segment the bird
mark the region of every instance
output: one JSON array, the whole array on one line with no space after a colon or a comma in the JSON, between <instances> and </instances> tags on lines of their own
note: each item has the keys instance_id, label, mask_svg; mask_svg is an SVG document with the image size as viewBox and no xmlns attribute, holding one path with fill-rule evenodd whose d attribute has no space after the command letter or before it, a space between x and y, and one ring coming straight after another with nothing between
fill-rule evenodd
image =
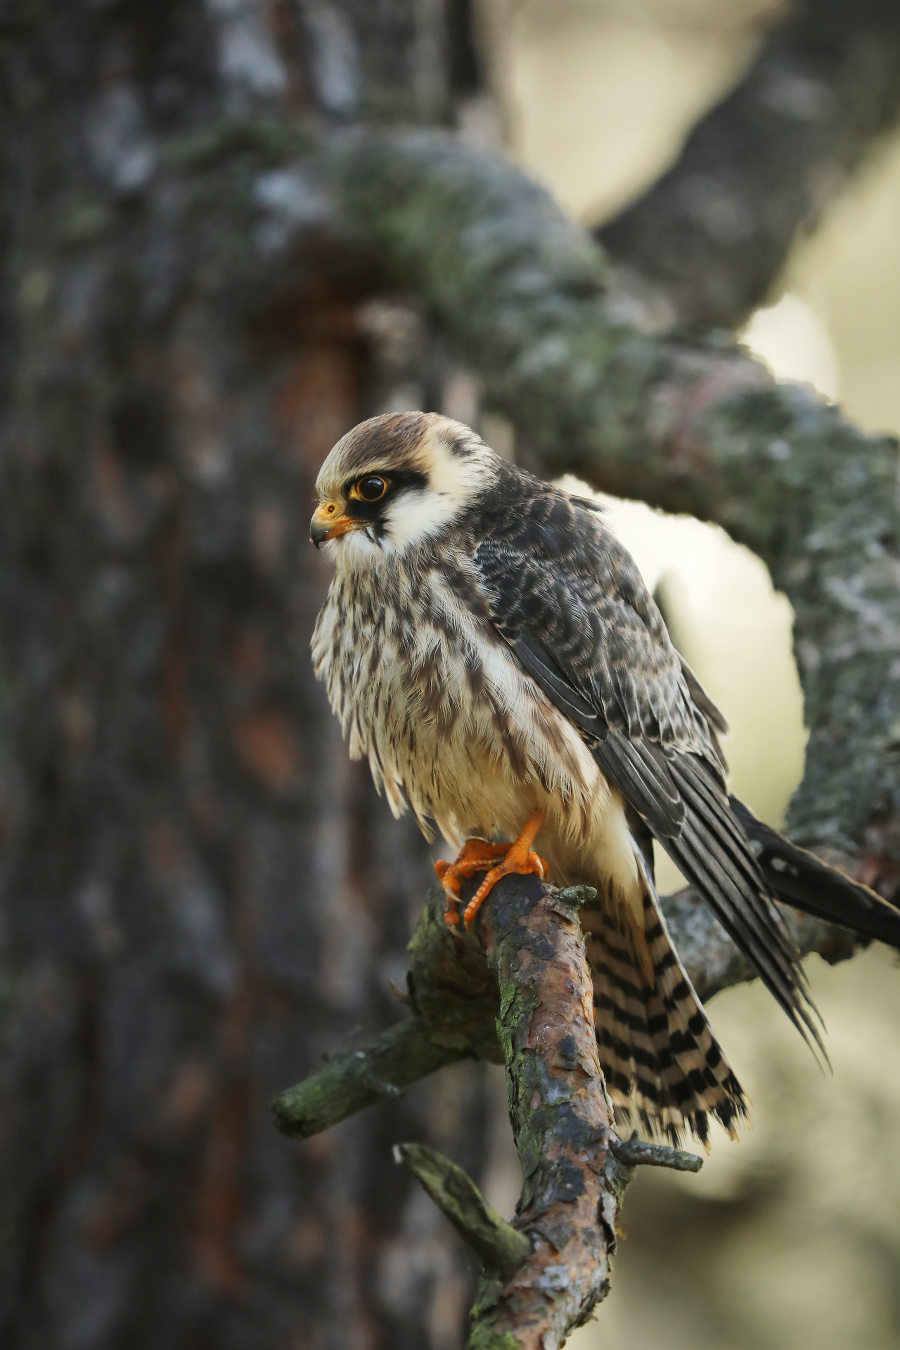
<instances>
[{"instance_id":1,"label":"bird","mask_svg":"<svg viewBox=\"0 0 900 1350\"><path fill-rule=\"evenodd\" d=\"M710 908L804 1038L824 1057L823 1029L795 946L774 902L780 891L787 902L900 946L900 910L762 825L730 792L720 739L727 723L677 649L632 557L607 526L599 503L543 481L494 453L471 428L437 413L401 412L370 417L346 433L327 455L317 479L310 540L330 553L335 572L312 637L312 660L355 759L367 759L375 784L397 817L410 808L427 839L437 829L458 856L434 864L446 896L446 920L452 928L475 925L480 905L503 875L532 873L560 885L589 884L597 896L581 913L592 977L598 1055L619 1126L632 1125L677 1144L690 1134L708 1146L711 1118L735 1138L749 1105L669 936L656 888L652 843L656 839ZM461 917L460 885L483 871L484 877Z\"/></svg>"}]
</instances>

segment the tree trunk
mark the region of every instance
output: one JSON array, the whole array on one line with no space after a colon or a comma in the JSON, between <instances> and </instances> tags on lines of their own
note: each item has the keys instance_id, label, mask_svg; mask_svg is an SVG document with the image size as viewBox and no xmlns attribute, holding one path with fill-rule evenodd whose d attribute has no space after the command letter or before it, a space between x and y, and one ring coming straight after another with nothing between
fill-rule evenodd
<instances>
[{"instance_id":1,"label":"tree trunk","mask_svg":"<svg viewBox=\"0 0 900 1350\"><path fill-rule=\"evenodd\" d=\"M454 41L446 43L441 3L332 6L323 0L160 0L3 5L2 553L0 580L2 923L0 930L0 1197L0 1341L7 1346L68 1350L451 1346L458 1343L475 1274L461 1244L389 1152L396 1140L428 1140L478 1172L486 1124L482 1069L464 1065L301 1146L272 1129L268 1098L315 1068L322 1054L393 1020L389 976L401 977L412 909L430 877L427 848L410 824L393 822L361 767L352 765L309 665L309 633L329 580L326 563L306 545L316 471L332 442L358 419L404 397L398 386L417 380L427 404L444 368L406 310L359 311L357 284L336 285L310 266L303 288L255 297L244 274L247 228L235 185L302 122L444 119L456 83L473 79L463 6L452 11Z\"/></svg>"}]
</instances>

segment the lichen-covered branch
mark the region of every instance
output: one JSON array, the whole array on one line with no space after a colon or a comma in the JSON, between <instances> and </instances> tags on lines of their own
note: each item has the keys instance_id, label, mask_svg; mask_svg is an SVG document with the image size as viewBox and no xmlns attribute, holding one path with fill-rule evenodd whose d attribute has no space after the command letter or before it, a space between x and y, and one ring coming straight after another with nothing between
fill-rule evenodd
<instances>
[{"instance_id":1,"label":"lichen-covered branch","mask_svg":"<svg viewBox=\"0 0 900 1350\"><path fill-rule=\"evenodd\" d=\"M811 731L805 780L792 805L791 833L811 849L847 862L864 880L891 895L900 881L900 761L896 711L900 704L900 505L897 445L890 437L867 437L809 389L776 383L764 369L727 341L690 341L656 336L642 327L640 312L608 293L603 255L542 191L506 162L435 133L340 136L285 168L257 179L258 228L273 242L270 267L327 237L337 283L400 288L419 297L482 380L487 400L508 413L520 431L523 455L546 474L572 469L611 491L715 520L761 555L796 609L796 646Z\"/></svg>"},{"instance_id":2,"label":"lichen-covered branch","mask_svg":"<svg viewBox=\"0 0 900 1350\"><path fill-rule=\"evenodd\" d=\"M900 108L900 7L892 0L803 0L767 39L745 78L693 129L675 165L635 204L597 232L599 239L636 282L647 284L668 303L673 320L736 328L762 299L778 276L797 237L817 225L823 213L844 187L879 137L895 124Z\"/></svg>"},{"instance_id":3,"label":"lichen-covered branch","mask_svg":"<svg viewBox=\"0 0 900 1350\"><path fill-rule=\"evenodd\" d=\"M388 1029L359 1049L332 1054L321 1072L276 1096L272 1106L276 1125L284 1133L296 1138L307 1138L381 1100L400 1097L406 1087L465 1056L467 1050L444 1044L432 1033L420 1017L408 1017Z\"/></svg>"},{"instance_id":4,"label":"lichen-covered branch","mask_svg":"<svg viewBox=\"0 0 900 1350\"><path fill-rule=\"evenodd\" d=\"M532 1254L532 1247L528 1237L499 1216L486 1202L474 1182L461 1168L435 1150L421 1144L407 1143L395 1146L395 1160L404 1164L415 1177L464 1239L481 1258L486 1266L502 1274L508 1274L520 1268Z\"/></svg>"}]
</instances>

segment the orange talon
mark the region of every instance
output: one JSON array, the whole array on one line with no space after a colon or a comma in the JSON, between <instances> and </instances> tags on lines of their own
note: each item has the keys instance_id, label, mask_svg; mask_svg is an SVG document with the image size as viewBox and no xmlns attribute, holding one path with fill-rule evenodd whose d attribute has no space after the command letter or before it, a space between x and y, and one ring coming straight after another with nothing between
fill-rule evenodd
<instances>
[{"instance_id":1,"label":"orange talon","mask_svg":"<svg viewBox=\"0 0 900 1350\"><path fill-rule=\"evenodd\" d=\"M542 809L532 813L517 840L511 845L492 845L481 839L469 839L464 845L456 861L452 864L442 861L435 863L435 871L442 883L447 899L445 922L452 927L459 924L458 905L460 897L460 881L483 869L488 873L465 910L464 921L466 928L471 927L482 904L494 886L502 877L512 874L536 874L543 880L549 870L546 861L534 852L531 846L546 817L546 811ZM490 865L496 858L503 858L495 867Z\"/></svg>"},{"instance_id":2,"label":"orange talon","mask_svg":"<svg viewBox=\"0 0 900 1350\"><path fill-rule=\"evenodd\" d=\"M445 921L451 927L461 924L457 908L460 898L460 882L480 870L488 870L493 860L507 852L507 845L493 845L480 838L472 838L465 842L456 860L452 863L438 859L434 864L434 870L443 887L446 898Z\"/></svg>"},{"instance_id":3,"label":"orange talon","mask_svg":"<svg viewBox=\"0 0 900 1350\"><path fill-rule=\"evenodd\" d=\"M466 928L471 927L482 904L494 886L502 877L512 874L536 874L543 880L549 870L546 861L534 852L531 846L546 817L546 810L540 809L532 813L517 840L511 845L491 844L480 838L474 838L466 841L456 860L452 864L440 859L434 865L436 874L441 882L446 896L445 922L452 927L459 924L460 881L483 869L487 874L465 910L464 921ZM495 866L490 866L497 857L503 859Z\"/></svg>"}]
</instances>

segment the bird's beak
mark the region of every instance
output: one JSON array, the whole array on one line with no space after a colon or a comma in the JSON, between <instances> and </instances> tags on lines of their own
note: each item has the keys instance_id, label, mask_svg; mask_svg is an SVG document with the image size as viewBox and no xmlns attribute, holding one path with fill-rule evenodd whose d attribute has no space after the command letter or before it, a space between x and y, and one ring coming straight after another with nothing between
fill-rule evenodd
<instances>
[{"instance_id":1,"label":"bird's beak","mask_svg":"<svg viewBox=\"0 0 900 1350\"><path fill-rule=\"evenodd\" d=\"M312 517L310 528L310 541L318 548L320 544L352 530L364 527L365 522L345 515L339 503L333 502L326 502L319 505Z\"/></svg>"}]
</instances>

